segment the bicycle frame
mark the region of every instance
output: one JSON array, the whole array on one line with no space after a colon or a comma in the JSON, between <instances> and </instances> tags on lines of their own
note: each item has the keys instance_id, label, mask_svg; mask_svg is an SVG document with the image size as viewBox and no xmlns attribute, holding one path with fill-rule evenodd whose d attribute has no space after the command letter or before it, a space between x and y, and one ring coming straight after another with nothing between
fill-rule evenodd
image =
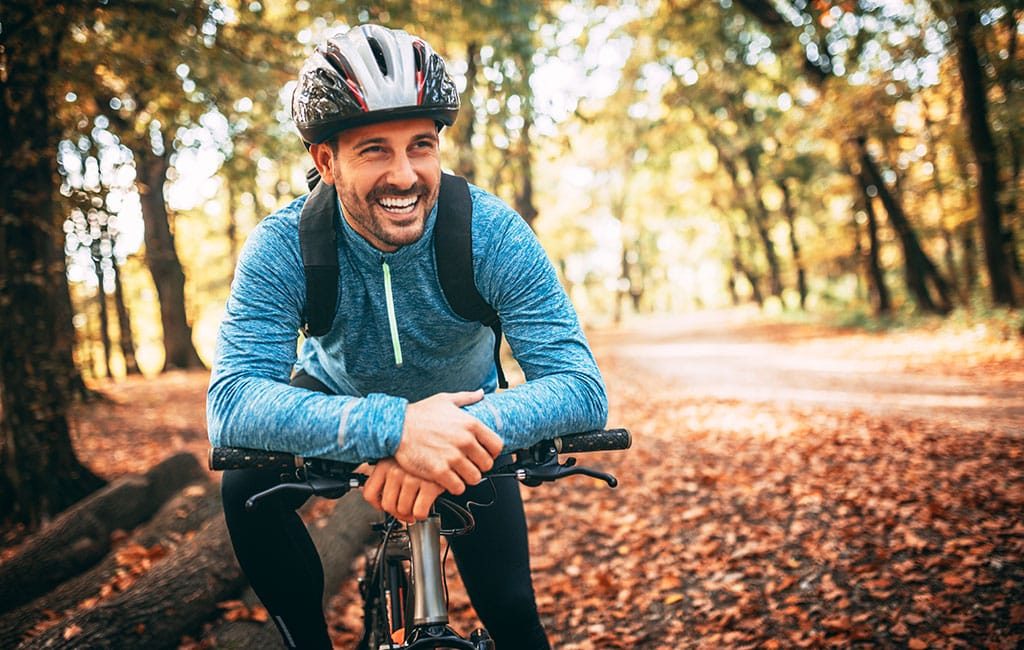
<instances>
[{"instance_id":1,"label":"bicycle frame","mask_svg":"<svg viewBox=\"0 0 1024 650\"><path fill-rule=\"evenodd\" d=\"M376 601L364 594L364 608L376 607L378 616L389 610L390 615L387 620L389 632L401 626L404 633L403 642L373 640L375 629L371 622L372 612L367 611L367 627L361 647L377 650L387 649L424 650L434 648L446 648L454 650L492 650L493 643L483 629L476 630L468 640L454 632L449 626L448 604L445 596L441 541L442 533L439 514L435 512L427 519L406 524L400 543L402 549L396 552L378 553L375 563L386 563L384 567L374 565L368 566L367 573L372 576L378 571L385 571L389 585L384 594L377 594ZM388 560L408 561L408 591L402 595L409 602L401 602L395 583L397 577L392 571L394 564ZM388 544L392 533L385 531L383 544Z\"/></svg>"}]
</instances>

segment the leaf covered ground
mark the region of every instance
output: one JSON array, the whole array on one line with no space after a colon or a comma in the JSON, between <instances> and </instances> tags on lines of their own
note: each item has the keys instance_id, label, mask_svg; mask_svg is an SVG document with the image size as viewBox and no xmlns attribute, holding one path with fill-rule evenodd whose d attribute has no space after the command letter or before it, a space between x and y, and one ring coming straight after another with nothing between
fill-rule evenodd
<instances>
[{"instance_id":1,"label":"leaf covered ground","mask_svg":"<svg viewBox=\"0 0 1024 650\"><path fill-rule=\"evenodd\" d=\"M1024 646L1024 427L987 427L924 417L889 417L860 410L786 405L689 395L678 386L637 372L634 366L598 353L611 395L611 424L629 427L635 436L632 450L587 456L582 462L615 472L622 484L614 491L583 477L526 491L537 599L556 649L649 648L933 647L1012 648ZM114 404L90 406L76 420L77 441L82 457L110 477L157 461L176 447L205 451L201 404L205 376L192 373L118 384L109 389ZM995 354L981 342L977 351L965 351L955 370L1011 382L1024 369L1018 352ZM347 647L360 621L351 586L334 598L329 614L337 647ZM451 565L449 579L456 626L466 630L477 624ZM949 355L915 359L915 372L949 372Z\"/></svg>"}]
</instances>

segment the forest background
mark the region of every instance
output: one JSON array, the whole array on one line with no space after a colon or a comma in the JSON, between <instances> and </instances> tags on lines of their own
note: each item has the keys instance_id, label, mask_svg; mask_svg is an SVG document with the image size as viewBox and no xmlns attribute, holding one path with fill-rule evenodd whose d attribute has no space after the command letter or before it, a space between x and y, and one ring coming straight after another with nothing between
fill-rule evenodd
<instances>
[{"instance_id":1,"label":"forest background","mask_svg":"<svg viewBox=\"0 0 1024 650\"><path fill-rule=\"evenodd\" d=\"M288 100L298 65L323 37L361 22L377 22L422 35L444 55L464 101L460 120L444 134L444 166L506 199L537 232L587 326L620 323L635 314L675 314L753 303L765 314L874 328L924 321L985 328L1008 340L1022 335L1024 287L1021 205L1024 10L1017 3L962 0L795 0L491 2L221 2L208 0L55 2L6 0L0 8L0 436L0 519L16 530L32 531L105 482L77 460L68 431L69 405L88 397L96 380L207 366L240 246L259 219L305 191L306 155L288 116Z\"/></svg>"}]
</instances>

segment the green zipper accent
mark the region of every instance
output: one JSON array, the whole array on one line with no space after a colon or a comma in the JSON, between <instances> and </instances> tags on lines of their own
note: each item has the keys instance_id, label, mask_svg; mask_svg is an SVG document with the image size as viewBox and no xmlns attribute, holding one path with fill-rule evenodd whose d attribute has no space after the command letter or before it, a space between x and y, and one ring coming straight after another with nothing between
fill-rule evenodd
<instances>
[{"instance_id":1,"label":"green zipper accent","mask_svg":"<svg viewBox=\"0 0 1024 650\"><path fill-rule=\"evenodd\" d=\"M402 353L398 333L397 323L391 286L391 277L390 268L383 257L381 261L383 269L384 280L388 317L395 361L396 366L399 367L403 366Z\"/></svg>"}]
</instances>

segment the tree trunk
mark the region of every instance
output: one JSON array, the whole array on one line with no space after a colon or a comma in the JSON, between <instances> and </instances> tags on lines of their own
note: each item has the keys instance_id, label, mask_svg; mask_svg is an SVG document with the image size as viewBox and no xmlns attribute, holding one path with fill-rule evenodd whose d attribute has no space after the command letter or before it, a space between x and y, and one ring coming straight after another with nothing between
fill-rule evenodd
<instances>
[{"instance_id":1,"label":"tree trunk","mask_svg":"<svg viewBox=\"0 0 1024 650\"><path fill-rule=\"evenodd\" d=\"M222 515L208 520L191 540L139 578L127 591L101 601L91 608L79 611L18 646L19 650L34 650L38 648L114 648L124 650L175 649L183 635L198 633L202 624L216 617L219 603L237 598L246 582L237 564ZM364 547L376 512L355 493L340 501L323 525L310 526L322 558L325 571L325 597L331 597L348 573L353 560ZM217 648L264 648L269 640L280 642L276 633L269 633L271 624L243 623L235 622L215 631Z\"/></svg>"},{"instance_id":2,"label":"tree trunk","mask_svg":"<svg viewBox=\"0 0 1024 650\"><path fill-rule=\"evenodd\" d=\"M933 263L921 247L917 237L899 202L889 191L882 178L879 169L867 150L866 138L860 137L856 139L859 150L861 173L869 187L874 187L889 217L890 222L900 239L904 255L905 278L908 289L914 296L919 307L932 313L947 314L951 309L949 287Z\"/></svg>"},{"instance_id":3,"label":"tree trunk","mask_svg":"<svg viewBox=\"0 0 1024 650\"><path fill-rule=\"evenodd\" d=\"M17 4L5 7L0 38L0 140L5 150L0 155L0 314L0 457L0 521L20 521L33 529L104 483L76 459L71 443L65 411L73 390L81 380L72 360L73 337L65 272L63 220L55 212L54 193L57 186L56 134L49 95L52 71L59 70L59 43L64 32L66 16L37 11L34 6Z\"/></svg>"},{"instance_id":4,"label":"tree trunk","mask_svg":"<svg viewBox=\"0 0 1024 650\"><path fill-rule=\"evenodd\" d=\"M716 148L719 162L725 170L735 191L749 224L757 234L764 251L764 256L768 267L771 296L781 297L782 289L779 266L775 249L767 228L768 213L756 190L744 184L741 180L737 161L728 152L722 141L711 131L706 129L705 133L709 141ZM756 160L749 152L745 152L748 168L756 184L758 170ZM763 297L758 286L756 294L758 304L763 307ZM734 233L734 237L738 238L738 234Z\"/></svg>"},{"instance_id":5,"label":"tree trunk","mask_svg":"<svg viewBox=\"0 0 1024 650\"><path fill-rule=\"evenodd\" d=\"M91 569L65 582L49 593L0 617L0 648L14 648L28 629L54 615L69 615L87 599L100 597L101 591L117 582L119 575L130 569L119 560L118 553L112 552ZM131 547L172 549L185 542L187 534L197 530L208 518L220 516L221 504L218 486L204 475L199 481L188 486L165 504L154 517L136 530L119 548Z\"/></svg>"},{"instance_id":6,"label":"tree trunk","mask_svg":"<svg viewBox=\"0 0 1024 650\"><path fill-rule=\"evenodd\" d=\"M158 564L138 579L129 590L99 602L94 607L78 612L17 647L26 650L40 648L116 648L124 650L131 648L176 648L183 632L197 629L217 608L217 604L234 596L246 582L235 560L222 517L213 517L207 521L189 543L180 547L180 552Z\"/></svg>"},{"instance_id":7,"label":"tree trunk","mask_svg":"<svg viewBox=\"0 0 1024 650\"><path fill-rule=\"evenodd\" d=\"M98 282L96 299L98 304L100 322L99 333L104 355L103 367L106 377L112 377L111 364L111 352L112 348L110 334L110 323L107 296L104 286L104 274L102 264L102 258L98 256L98 251L96 251L93 258L95 271Z\"/></svg>"},{"instance_id":8,"label":"tree trunk","mask_svg":"<svg viewBox=\"0 0 1024 650\"><path fill-rule=\"evenodd\" d=\"M1010 268L1020 279L1024 279L1024 266L1015 242L1015 234L1010 225L1014 224L1018 227L1017 235L1021 225L1019 221L1020 191L1004 192L1004 215L1007 221L1007 230L1010 240L1007 244ZM1019 128L1004 129L1008 144L1010 175L1007 185L1012 188L1020 188L1022 174L1024 146ZM1019 61L1020 51L1019 45L1021 33L1024 26L1024 12L1006 12L1003 19L1007 36L1006 50L1008 61L1015 62ZM998 78L1006 97L1014 97L1017 93L1024 76L1019 64L1007 69L1013 72L1008 74L1005 69ZM1021 294L1015 294L1018 299Z\"/></svg>"},{"instance_id":9,"label":"tree trunk","mask_svg":"<svg viewBox=\"0 0 1024 650\"><path fill-rule=\"evenodd\" d=\"M978 271L976 266L979 254L978 255L974 226L969 222L962 225L960 232L960 238L963 255L964 280L965 292L969 297L973 294L977 286Z\"/></svg>"},{"instance_id":10,"label":"tree trunk","mask_svg":"<svg viewBox=\"0 0 1024 650\"><path fill-rule=\"evenodd\" d=\"M165 351L164 370L204 367L192 343L192 332L186 316L184 293L185 277L175 247L174 237L170 227L164 194L164 186L169 163L166 152L156 153L150 150L138 150L134 152L137 167L139 192L145 229L146 262L152 276L159 299Z\"/></svg>"},{"instance_id":11,"label":"tree trunk","mask_svg":"<svg viewBox=\"0 0 1024 650\"><path fill-rule=\"evenodd\" d=\"M891 312L891 300L880 261L880 243L878 235L878 219L874 208L873 199L869 191L870 183L863 173L854 175L858 187L862 193L863 206L867 221L867 227L869 242L866 261L866 267L875 315L884 315Z\"/></svg>"},{"instance_id":12,"label":"tree trunk","mask_svg":"<svg viewBox=\"0 0 1024 650\"><path fill-rule=\"evenodd\" d=\"M774 243L771 238L768 227L770 220L769 212L761 197L758 152L755 147L748 147L743 151L743 156L751 176L751 187L746 188L747 204L754 206L753 214L749 213L763 247L769 273L771 295L781 299L782 293L781 271ZM738 184L739 180L738 176L733 176L733 184ZM736 174L734 167L731 173Z\"/></svg>"},{"instance_id":13,"label":"tree trunk","mask_svg":"<svg viewBox=\"0 0 1024 650\"><path fill-rule=\"evenodd\" d=\"M968 123L970 143L977 163L977 180L980 224L992 300L999 305L1012 306L1016 304L1011 277L1010 258L1007 248L1007 236L1004 230L998 196L1000 187L998 175L997 152L988 121L988 109L982 70L977 49L974 43L974 33L980 21L975 3L962 1L957 4L955 15L954 39L958 50L958 63L963 91L965 117Z\"/></svg>"},{"instance_id":14,"label":"tree trunk","mask_svg":"<svg viewBox=\"0 0 1024 650\"><path fill-rule=\"evenodd\" d=\"M760 308L764 308L764 298L759 285L760 280L758 276L749 266L744 263L741 252L742 246L742 242L737 232L733 231L733 251L732 262L735 273L746 278L751 287L752 297ZM734 297L735 302L737 294L734 287L729 288Z\"/></svg>"},{"instance_id":15,"label":"tree trunk","mask_svg":"<svg viewBox=\"0 0 1024 650\"><path fill-rule=\"evenodd\" d=\"M480 46L478 42L473 41L467 44L466 59L467 66L466 75L466 88L462 95L462 102L461 119L457 123L454 132L457 137L457 158L456 173L464 177L471 183L475 183L475 170L473 139L476 125L472 100L476 90L477 69Z\"/></svg>"},{"instance_id":16,"label":"tree trunk","mask_svg":"<svg viewBox=\"0 0 1024 650\"><path fill-rule=\"evenodd\" d=\"M524 98L523 113L524 121L518 152L520 177L518 191L515 192L515 209L531 228L534 228L534 223L539 213L535 205L532 174L533 173L532 158L531 131L533 123L532 108L529 104L529 98Z\"/></svg>"},{"instance_id":17,"label":"tree trunk","mask_svg":"<svg viewBox=\"0 0 1024 650\"><path fill-rule=\"evenodd\" d=\"M115 302L119 326L119 343L125 364L126 375L141 374L135 355L135 348L130 316L127 307L121 277L121 272L116 257L112 255L111 258L115 289Z\"/></svg>"},{"instance_id":18,"label":"tree trunk","mask_svg":"<svg viewBox=\"0 0 1024 650\"><path fill-rule=\"evenodd\" d=\"M789 230L789 237L793 258L794 265L797 271L797 283L800 309L805 311L808 292L805 270L798 239L795 231L796 211L793 204L790 190L786 181L782 180L779 184L783 194L784 200L783 204Z\"/></svg>"},{"instance_id":19,"label":"tree trunk","mask_svg":"<svg viewBox=\"0 0 1024 650\"><path fill-rule=\"evenodd\" d=\"M111 535L114 531L131 529L147 519L172 495L185 485L203 476L203 470L193 455L183 453L170 457L142 476L125 477L96 492L61 514L52 524L29 539L17 555L6 561L0 579L0 612L22 605L47 592L71 577L79 574L98 562L110 549Z\"/></svg>"}]
</instances>

